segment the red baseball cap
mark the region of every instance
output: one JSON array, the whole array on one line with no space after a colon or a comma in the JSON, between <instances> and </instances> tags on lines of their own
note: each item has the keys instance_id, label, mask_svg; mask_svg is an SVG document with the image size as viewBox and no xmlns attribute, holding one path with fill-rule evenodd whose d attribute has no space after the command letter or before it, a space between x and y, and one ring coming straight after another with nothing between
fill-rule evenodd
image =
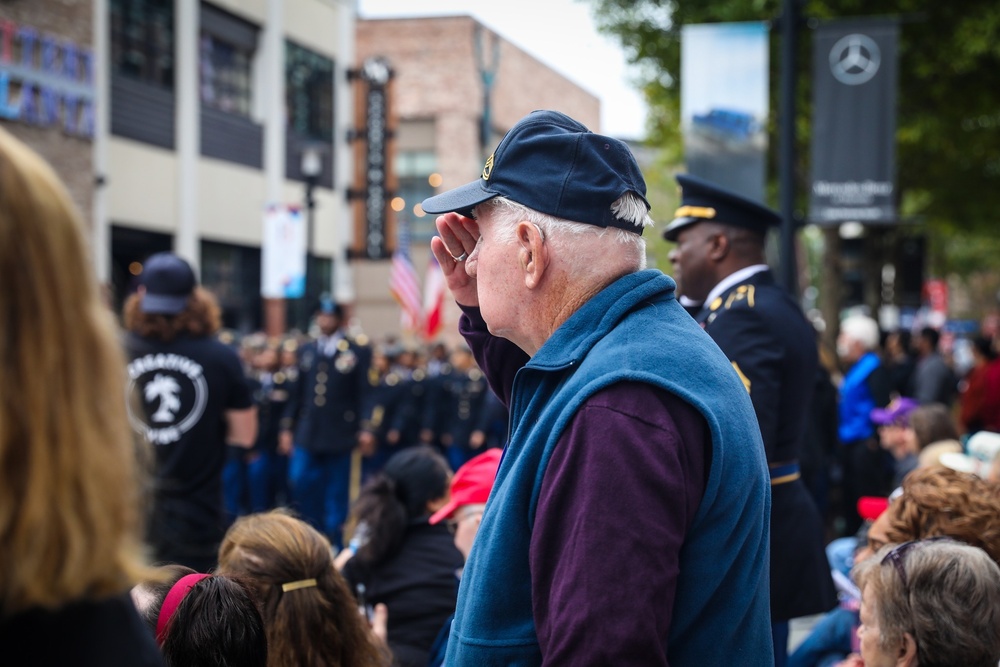
<instances>
[{"instance_id":1,"label":"red baseball cap","mask_svg":"<svg viewBox=\"0 0 1000 667\"><path fill-rule=\"evenodd\" d=\"M889 507L889 498L883 497L874 497L868 496L859 498L857 502L857 508L859 516L866 520L875 520Z\"/></svg>"},{"instance_id":2,"label":"red baseball cap","mask_svg":"<svg viewBox=\"0 0 1000 667\"><path fill-rule=\"evenodd\" d=\"M450 488L451 498L447 504L430 517L429 523L433 525L451 517L461 506L473 504L485 504L488 498L494 482L502 454L502 450L498 448L491 448L469 460L459 468L453 477Z\"/></svg>"}]
</instances>

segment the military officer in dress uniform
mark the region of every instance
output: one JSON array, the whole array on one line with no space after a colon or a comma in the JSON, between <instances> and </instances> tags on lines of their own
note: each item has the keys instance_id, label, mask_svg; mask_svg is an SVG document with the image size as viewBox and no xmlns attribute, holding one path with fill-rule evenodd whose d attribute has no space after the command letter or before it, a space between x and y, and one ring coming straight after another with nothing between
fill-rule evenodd
<instances>
[{"instance_id":1,"label":"military officer in dress uniform","mask_svg":"<svg viewBox=\"0 0 1000 667\"><path fill-rule=\"evenodd\" d=\"M371 356L366 340L349 338L343 330L343 309L328 297L323 297L315 317L321 333L318 338L300 347L298 355L298 379L290 393L281 426L279 450L290 453L289 470L290 495L304 519L328 535L336 547L342 544L342 526L347 516L353 451L358 443L358 431L365 394L368 388L368 372Z\"/></svg>"},{"instance_id":2,"label":"military officer in dress uniform","mask_svg":"<svg viewBox=\"0 0 1000 667\"><path fill-rule=\"evenodd\" d=\"M771 539L771 608L776 664L782 666L787 656L788 619L827 611L836 604L836 596L824 550L823 522L799 472L799 460L818 364L814 330L790 295L776 284L763 256L767 228L781 224L779 215L764 206L696 177L677 175L682 191L681 205L663 236L677 245L670 255L679 294L689 303L702 303L695 317L725 353L751 397L762 434L771 475L772 508Z\"/></svg>"},{"instance_id":3,"label":"military officer in dress uniform","mask_svg":"<svg viewBox=\"0 0 1000 667\"><path fill-rule=\"evenodd\" d=\"M279 439L283 417L297 376L297 365L285 366L282 359L283 352L287 347L294 351L297 343L295 339L268 341L265 347L259 351L254 360L255 401L258 405L259 425L255 457L247 465L250 512L263 512L287 502L288 470L288 457L279 453Z\"/></svg>"},{"instance_id":4,"label":"military officer in dress uniform","mask_svg":"<svg viewBox=\"0 0 1000 667\"><path fill-rule=\"evenodd\" d=\"M476 365L471 349L466 344L460 344L451 354L452 372L446 378L444 403L449 417L444 427L441 437L452 470L457 470L475 455L481 452L486 444L492 416L486 409L486 399L490 391L485 376Z\"/></svg>"},{"instance_id":5,"label":"military officer in dress uniform","mask_svg":"<svg viewBox=\"0 0 1000 667\"><path fill-rule=\"evenodd\" d=\"M426 371L422 366L416 348L405 347L391 370L399 379L397 401L388 424L387 438L394 447L401 448L421 444L424 427L424 407L427 399L428 379Z\"/></svg>"},{"instance_id":6,"label":"military officer in dress uniform","mask_svg":"<svg viewBox=\"0 0 1000 667\"><path fill-rule=\"evenodd\" d=\"M380 347L374 354L372 368L369 372L369 383L371 387L366 404L359 439L364 457L361 469L361 484L380 470L391 457L402 448L420 444L426 436L428 445L432 436L424 427L424 413L429 394L430 379L423 368L414 368L417 358L413 351L399 345L394 344Z\"/></svg>"}]
</instances>

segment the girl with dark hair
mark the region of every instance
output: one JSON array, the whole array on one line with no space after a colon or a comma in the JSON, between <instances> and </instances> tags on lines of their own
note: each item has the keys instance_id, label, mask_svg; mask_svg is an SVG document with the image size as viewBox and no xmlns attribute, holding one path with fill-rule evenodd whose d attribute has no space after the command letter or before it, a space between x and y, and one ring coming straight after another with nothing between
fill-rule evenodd
<instances>
[{"instance_id":1,"label":"girl with dark hair","mask_svg":"<svg viewBox=\"0 0 1000 667\"><path fill-rule=\"evenodd\" d=\"M248 588L240 581L227 577L194 573L184 576L172 586L163 601L157 615L157 640L160 644L167 667L267 667L267 642L264 623Z\"/></svg>"},{"instance_id":2,"label":"girl with dark hair","mask_svg":"<svg viewBox=\"0 0 1000 667\"><path fill-rule=\"evenodd\" d=\"M157 568L154 578L141 582L133 587L130 594L133 603L140 616L149 628L152 636L156 637L159 614L165 599L173 587L184 577L193 574L198 574L195 570L186 566L177 564L167 564Z\"/></svg>"},{"instance_id":3,"label":"girl with dark hair","mask_svg":"<svg viewBox=\"0 0 1000 667\"><path fill-rule=\"evenodd\" d=\"M355 592L361 605L386 604L389 610L388 642L398 666L427 665L430 649L443 623L455 609L457 594L456 572L463 566L462 554L455 548L448 524L429 525L429 516L448 503L451 472L445 459L429 446L410 447L394 455L380 472L363 488L352 510L352 522L357 526L352 544L356 554L345 564L343 573Z\"/></svg>"}]
</instances>

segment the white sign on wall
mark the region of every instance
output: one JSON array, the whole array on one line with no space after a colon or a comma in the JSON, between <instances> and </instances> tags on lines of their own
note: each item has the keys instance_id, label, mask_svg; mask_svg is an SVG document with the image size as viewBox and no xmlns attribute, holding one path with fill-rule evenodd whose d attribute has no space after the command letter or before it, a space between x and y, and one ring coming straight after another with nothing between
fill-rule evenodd
<instances>
[{"instance_id":1,"label":"white sign on wall","mask_svg":"<svg viewBox=\"0 0 1000 667\"><path fill-rule=\"evenodd\" d=\"M262 256L262 274L261 295L265 298L302 298L305 293L306 246L306 222L301 208L281 205L268 205L264 212Z\"/></svg>"}]
</instances>

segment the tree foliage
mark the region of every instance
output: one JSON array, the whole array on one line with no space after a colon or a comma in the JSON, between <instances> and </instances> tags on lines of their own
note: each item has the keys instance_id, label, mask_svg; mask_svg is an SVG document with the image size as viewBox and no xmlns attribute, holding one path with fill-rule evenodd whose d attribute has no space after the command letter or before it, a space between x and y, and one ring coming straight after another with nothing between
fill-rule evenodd
<instances>
[{"instance_id":1,"label":"tree foliage","mask_svg":"<svg viewBox=\"0 0 1000 667\"><path fill-rule=\"evenodd\" d=\"M897 16L901 19L897 124L897 177L901 217L927 221L932 240L955 236L997 238L1000 221L1000 4L994 0L964 0L960 2L927 2L923 0L804 0L801 5L805 25L800 26L796 172L801 204L805 203L811 99L812 44L810 27L818 20L868 16ZM665 149L668 159L680 162L680 37L683 24L738 21L773 21L771 69L772 110L777 110L781 0L590 0L600 30L619 39L634 67L650 108L648 140ZM938 269L967 271L1000 264L995 244L964 243L953 258L946 245L935 257ZM772 149L770 172L776 176L775 153ZM773 147L776 130L773 112L770 130Z\"/></svg>"}]
</instances>

